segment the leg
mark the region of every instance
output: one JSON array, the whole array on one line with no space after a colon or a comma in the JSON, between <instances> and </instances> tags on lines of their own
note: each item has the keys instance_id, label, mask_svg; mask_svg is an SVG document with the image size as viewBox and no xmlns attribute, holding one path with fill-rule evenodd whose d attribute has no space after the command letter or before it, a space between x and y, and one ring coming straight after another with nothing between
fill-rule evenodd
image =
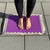
<instances>
[{"instance_id":1,"label":"leg","mask_svg":"<svg viewBox=\"0 0 50 50\"><path fill-rule=\"evenodd\" d=\"M18 13L19 18L18 27L21 29L23 29L23 18L22 14L23 10L23 0L15 0L15 3L16 9Z\"/></svg>"},{"instance_id":2,"label":"leg","mask_svg":"<svg viewBox=\"0 0 50 50\"><path fill-rule=\"evenodd\" d=\"M21 17L22 19L23 7L23 0L14 0L15 2L16 9L18 13L20 19Z\"/></svg>"},{"instance_id":3,"label":"leg","mask_svg":"<svg viewBox=\"0 0 50 50\"><path fill-rule=\"evenodd\" d=\"M36 2L36 0L27 0L27 17L29 18L32 12Z\"/></svg>"},{"instance_id":4,"label":"leg","mask_svg":"<svg viewBox=\"0 0 50 50\"><path fill-rule=\"evenodd\" d=\"M26 29L29 29L31 26L30 16L32 12L35 5L36 0L27 0L27 12L26 23Z\"/></svg>"}]
</instances>

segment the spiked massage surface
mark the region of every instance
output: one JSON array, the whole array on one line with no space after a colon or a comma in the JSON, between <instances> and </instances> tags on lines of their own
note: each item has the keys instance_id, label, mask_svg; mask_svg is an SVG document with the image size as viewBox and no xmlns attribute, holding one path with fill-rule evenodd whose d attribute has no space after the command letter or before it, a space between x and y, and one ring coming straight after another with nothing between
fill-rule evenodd
<instances>
[{"instance_id":1,"label":"spiked massage surface","mask_svg":"<svg viewBox=\"0 0 50 50\"><path fill-rule=\"evenodd\" d=\"M24 29L22 30L18 28L18 26L19 16L17 15L18 16L14 15L10 15L9 14L8 19L5 19L4 28L3 29L3 33L7 34L8 35L32 35L36 34L37 36L37 34L41 35L45 33L45 27L43 22L43 18L42 15L31 15L30 19L31 21L31 25L32 25L30 29L26 30L26 16L23 16L24 20L23 18L23 23Z\"/></svg>"}]
</instances>

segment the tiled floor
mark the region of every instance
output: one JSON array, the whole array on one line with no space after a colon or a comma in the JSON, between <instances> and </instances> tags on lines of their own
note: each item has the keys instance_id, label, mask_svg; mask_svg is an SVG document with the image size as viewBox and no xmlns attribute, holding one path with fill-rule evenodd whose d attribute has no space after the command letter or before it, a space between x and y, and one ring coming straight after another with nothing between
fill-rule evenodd
<instances>
[{"instance_id":1,"label":"tiled floor","mask_svg":"<svg viewBox=\"0 0 50 50\"><path fill-rule=\"evenodd\" d=\"M24 40L23 36L21 37L0 37L0 50L24 50Z\"/></svg>"},{"instance_id":2,"label":"tiled floor","mask_svg":"<svg viewBox=\"0 0 50 50\"><path fill-rule=\"evenodd\" d=\"M42 36L14 36L16 37L10 36L12 37L6 36L7 37L3 36L5 37L0 36L0 50L50 50L50 42L49 38L50 34L50 2L49 1L47 2L43 1L45 2L36 2L36 5L33 12L32 13L38 14L42 14L43 15L46 28L46 34ZM8 15L6 14L15 14L16 16L17 13L15 8L14 3L10 3L12 2L8 3L4 2L6 3L0 3L0 33L1 31L1 25L3 17L3 15L6 16ZM26 15L26 8L25 7L27 6L23 5L25 6L24 9L25 11L23 11L23 16L25 14ZM25 1L24 3L26 3ZM38 1L39 0L37 0L37 1ZM43 0L41 0L41 1L42 1ZM48 0L46 0L46 1L47 1ZM12 7L11 8L11 6L12 6ZM4 14L5 12L5 15ZM1 16L2 16L2 17L1 18Z\"/></svg>"},{"instance_id":3,"label":"tiled floor","mask_svg":"<svg viewBox=\"0 0 50 50\"><path fill-rule=\"evenodd\" d=\"M25 39L25 50L50 50L50 43L48 37L49 36L26 36Z\"/></svg>"}]
</instances>

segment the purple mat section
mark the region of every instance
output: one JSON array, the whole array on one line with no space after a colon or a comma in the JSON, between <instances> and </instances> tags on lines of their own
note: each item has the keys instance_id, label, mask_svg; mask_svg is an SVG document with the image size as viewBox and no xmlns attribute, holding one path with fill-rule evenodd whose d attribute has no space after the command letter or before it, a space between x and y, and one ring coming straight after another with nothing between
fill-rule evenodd
<instances>
[{"instance_id":1,"label":"purple mat section","mask_svg":"<svg viewBox=\"0 0 50 50\"><path fill-rule=\"evenodd\" d=\"M42 33L42 30L40 20L40 15L36 16L38 15L32 15L30 18L31 22L31 26L32 25L30 29L26 30L26 16L23 16L24 19L23 22L24 29L22 30L18 28L18 26L19 16L13 15L9 15L7 26L6 31L7 32L11 33L11 32L15 33L14 32L18 33L18 32L22 33L21 32L25 33L26 31L26 33L30 32L31 34L31 32L36 33L34 32L40 33L38 32Z\"/></svg>"}]
</instances>

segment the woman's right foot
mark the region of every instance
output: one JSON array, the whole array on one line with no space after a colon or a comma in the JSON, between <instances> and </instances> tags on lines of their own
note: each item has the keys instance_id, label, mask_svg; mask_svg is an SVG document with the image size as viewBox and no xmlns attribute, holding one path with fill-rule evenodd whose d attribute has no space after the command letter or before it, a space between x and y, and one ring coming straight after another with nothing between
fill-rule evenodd
<instances>
[{"instance_id":1,"label":"woman's right foot","mask_svg":"<svg viewBox=\"0 0 50 50\"><path fill-rule=\"evenodd\" d=\"M21 29L23 29L23 17L21 18L19 18L18 27Z\"/></svg>"}]
</instances>

